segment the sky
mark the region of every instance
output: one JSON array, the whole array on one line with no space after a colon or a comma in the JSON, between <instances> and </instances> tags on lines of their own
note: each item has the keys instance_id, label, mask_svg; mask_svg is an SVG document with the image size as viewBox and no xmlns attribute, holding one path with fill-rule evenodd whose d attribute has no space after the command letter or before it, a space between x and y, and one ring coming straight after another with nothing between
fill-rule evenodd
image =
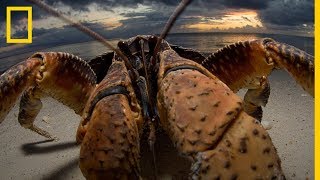
<instances>
[{"instance_id":1,"label":"sky","mask_svg":"<svg viewBox=\"0 0 320 180\"><path fill-rule=\"evenodd\" d=\"M284 34L314 37L314 0L194 0L183 13L174 26L171 33L220 32L259 33ZM44 0L45 3L53 7L73 20L78 21L107 38L124 37L134 36L140 34L159 34L164 26L169 17L179 2L179 0L76 0ZM90 38L80 32L76 32L74 28L36 6L24 0L0 0L0 45L5 46L5 30L6 24L5 19L7 6L33 6L33 36L36 42L45 41L69 41L90 40ZM15 13L12 14L12 37L16 38L21 37L26 37L27 18L26 13Z\"/></svg>"}]
</instances>

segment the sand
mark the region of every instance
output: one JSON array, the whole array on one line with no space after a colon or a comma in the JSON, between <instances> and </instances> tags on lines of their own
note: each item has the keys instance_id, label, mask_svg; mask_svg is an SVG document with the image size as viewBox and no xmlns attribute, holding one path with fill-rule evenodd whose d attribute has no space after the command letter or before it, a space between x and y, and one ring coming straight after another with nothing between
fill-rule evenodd
<instances>
[{"instance_id":1,"label":"sand","mask_svg":"<svg viewBox=\"0 0 320 180\"><path fill-rule=\"evenodd\" d=\"M80 147L75 144L75 135L80 117L71 110L50 98L45 98L43 101L43 108L37 118L36 124L42 127L58 137L60 140L56 142L45 142L46 139L34 133L19 126L17 119L18 110L16 105L0 126L0 179L84 179L78 167L78 156ZM271 122L272 127L269 132L281 158L283 169L287 179L314 179L314 158L313 154L314 144L314 99L305 92L284 72L276 72L270 77L271 85L271 94L269 102L264 110L264 114L263 121L267 121ZM186 174L188 170L188 163L176 155L170 144L167 140L159 140L158 144L163 143L157 149L157 153L158 170L160 175L160 179L171 179L171 174ZM152 174L147 168L151 167L150 153L144 153L149 150L144 150L142 161L144 161L143 166L145 177ZM238 94L243 96L243 91Z\"/></svg>"}]
</instances>

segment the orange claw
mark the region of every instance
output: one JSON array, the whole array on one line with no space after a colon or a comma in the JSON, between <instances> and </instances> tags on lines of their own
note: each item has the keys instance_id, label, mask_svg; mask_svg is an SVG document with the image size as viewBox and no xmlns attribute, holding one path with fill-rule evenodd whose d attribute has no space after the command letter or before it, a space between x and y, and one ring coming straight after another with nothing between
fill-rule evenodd
<instances>
[{"instance_id":1,"label":"orange claw","mask_svg":"<svg viewBox=\"0 0 320 180\"><path fill-rule=\"evenodd\" d=\"M136 123L127 98L126 96L119 94L114 94L106 97L100 100L96 105L88 125L87 132L84 137L81 147L80 154L80 168L84 176L88 179L139 179L140 167L139 169L140 149L140 141L138 128Z\"/></svg>"},{"instance_id":2,"label":"orange claw","mask_svg":"<svg viewBox=\"0 0 320 180\"><path fill-rule=\"evenodd\" d=\"M83 119L79 125L77 133L77 142L81 143L80 158L80 168L84 176L88 179L139 179L140 167L139 168L140 150L140 136L142 128L142 114L133 90L131 86L131 81L123 62L115 62L112 63L106 76L93 91L84 110Z\"/></svg>"},{"instance_id":3,"label":"orange claw","mask_svg":"<svg viewBox=\"0 0 320 180\"><path fill-rule=\"evenodd\" d=\"M180 153L186 155L192 160L193 164L191 171L192 179L284 179L280 161L275 148L267 132L258 121L253 118L243 111L241 99L230 90L226 85L213 75L207 74L203 67L192 67L186 65L192 65L189 61L178 56L173 52L169 50L161 53L158 84L159 89L157 99L157 103L160 115L161 124L171 139L175 144ZM182 66L178 63L182 61L186 62Z\"/></svg>"}]
</instances>

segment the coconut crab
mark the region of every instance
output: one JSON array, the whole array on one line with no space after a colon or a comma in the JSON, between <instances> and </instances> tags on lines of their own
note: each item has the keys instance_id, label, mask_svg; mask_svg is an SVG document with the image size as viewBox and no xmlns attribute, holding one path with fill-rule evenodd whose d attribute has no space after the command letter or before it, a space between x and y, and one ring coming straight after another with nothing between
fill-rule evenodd
<instances>
[{"instance_id":1,"label":"coconut crab","mask_svg":"<svg viewBox=\"0 0 320 180\"><path fill-rule=\"evenodd\" d=\"M128 178L137 179L139 175L139 143L143 126L150 126L150 130L158 122L169 135L179 151L193 161L192 178L222 179L231 178L247 179L260 178L264 179L283 178L279 158L268 134L255 119L260 119L262 114L261 106L266 104L270 87L266 78L274 68L282 68L288 70L304 89L312 95L314 76L312 61L313 57L291 46L268 39L240 42L226 47L206 58L196 51L171 45L161 38L154 36L139 36L118 43L119 52L106 53L91 60L87 63L77 57L67 53L36 53L24 62L13 67L1 76L0 92L1 102L1 121L22 92L19 121L23 126L49 138L53 137L45 131L33 125L34 119L41 107L41 98L46 95L51 96L70 107L83 118L78 128L77 141L81 143L80 168L87 179L106 178ZM232 92L241 88L250 88L243 101ZM124 59L120 53L125 54Z\"/></svg>"}]
</instances>

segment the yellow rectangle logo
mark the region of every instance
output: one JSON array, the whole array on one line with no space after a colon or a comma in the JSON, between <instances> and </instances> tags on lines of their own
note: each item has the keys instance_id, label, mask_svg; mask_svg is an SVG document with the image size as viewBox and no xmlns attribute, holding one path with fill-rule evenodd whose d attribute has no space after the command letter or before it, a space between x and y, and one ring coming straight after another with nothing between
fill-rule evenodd
<instances>
[{"instance_id":1,"label":"yellow rectangle logo","mask_svg":"<svg viewBox=\"0 0 320 180\"><path fill-rule=\"evenodd\" d=\"M8 6L6 10L6 21L7 19L6 25L7 23L6 30L7 43L32 43L32 7L20 6ZM27 11L28 15L27 20L27 29L28 35L27 39L15 39L11 38L11 13L15 12L13 11Z\"/></svg>"}]
</instances>

